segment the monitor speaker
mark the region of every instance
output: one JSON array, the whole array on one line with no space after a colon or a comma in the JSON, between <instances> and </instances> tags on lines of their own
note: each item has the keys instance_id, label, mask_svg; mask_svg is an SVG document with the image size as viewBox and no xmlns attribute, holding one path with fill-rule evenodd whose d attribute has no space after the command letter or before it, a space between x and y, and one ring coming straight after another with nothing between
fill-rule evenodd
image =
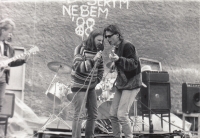
<instances>
[{"instance_id":1,"label":"monitor speaker","mask_svg":"<svg viewBox=\"0 0 200 138\"><path fill-rule=\"evenodd\" d=\"M10 117L12 117L14 113L15 99L15 94L13 93L5 93L5 97L3 101L2 108L0 112L0 115L4 115Z\"/></svg>"},{"instance_id":2,"label":"monitor speaker","mask_svg":"<svg viewBox=\"0 0 200 138\"><path fill-rule=\"evenodd\" d=\"M146 82L147 87L146 88L144 87L141 88L141 94L142 110L149 110L147 109L156 110L169 110L171 109L171 105L170 88L170 83L168 82Z\"/></svg>"},{"instance_id":3,"label":"monitor speaker","mask_svg":"<svg viewBox=\"0 0 200 138\"><path fill-rule=\"evenodd\" d=\"M182 85L182 112L189 114L190 113L200 113L200 84L184 83Z\"/></svg>"}]
</instances>

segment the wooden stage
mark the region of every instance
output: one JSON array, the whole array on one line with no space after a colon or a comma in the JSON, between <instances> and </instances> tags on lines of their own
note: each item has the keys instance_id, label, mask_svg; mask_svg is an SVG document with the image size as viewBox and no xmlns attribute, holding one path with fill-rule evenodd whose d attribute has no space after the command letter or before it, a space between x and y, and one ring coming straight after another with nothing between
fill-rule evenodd
<instances>
[{"instance_id":1,"label":"wooden stage","mask_svg":"<svg viewBox=\"0 0 200 138\"><path fill-rule=\"evenodd\" d=\"M134 138L190 138L189 136L185 136L183 133L179 132L174 132L172 133L160 131L154 131L154 133L144 132L146 131L142 131L138 132L134 132L133 134ZM43 131L38 131L37 134L36 138L71 138L72 136L72 132L70 130L64 129L47 129ZM112 133L107 134L105 133L95 133L95 138L113 138L112 135ZM82 137L82 138L86 137L85 136L83 132L82 135L81 133ZM124 138L124 136L122 137Z\"/></svg>"}]
</instances>

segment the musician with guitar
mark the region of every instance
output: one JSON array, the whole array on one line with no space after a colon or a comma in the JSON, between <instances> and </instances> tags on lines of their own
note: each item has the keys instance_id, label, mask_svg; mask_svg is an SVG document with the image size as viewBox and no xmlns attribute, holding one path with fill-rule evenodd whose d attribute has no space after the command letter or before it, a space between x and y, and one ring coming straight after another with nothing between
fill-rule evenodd
<instances>
[{"instance_id":1,"label":"musician with guitar","mask_svg":"<svg viewBox=\"0 0 200 138\"><path fill-rule=\"evenodd\" d=\"M1 110L4 99L5 91L6 87L6 83L10 82L9 81L10 72L9 69L11 67L23 65L25 63L26 63L29 57L29 53L28 55L27 53L24 59L10 60L9 59L14 57L15 53L14 49L9 43L12 39L12 34L15 27L15 23L10 19L7 18L0 21L0 59L1 57L0 66L0 112Z\"/></svg>"},{"instance_id":2,"label":"musician with guitar","mask_svg":"<svg viewBox=\"0 0 200 138\"><path fill-rule=\"evenodd\" d=\"M121 135L123 131L125 137L128 138L133 138L133 129L131 125L131 122L128 115L132 104L137 94L140 90L141 85L142 87L141 69L138 55L135 47L131 42L127 41L124 39L120 30L117 25L108 25L104 30L104 37L106 38L110 45L114 47L114 49L109 55L109 57L112 62L111 69L115 69L117 72L117 77L114 84L115 89L115 93L110 109L110 117L112 125L113 135L116 138L121 138L122 136Z\"/></svg>"}]
</instances>

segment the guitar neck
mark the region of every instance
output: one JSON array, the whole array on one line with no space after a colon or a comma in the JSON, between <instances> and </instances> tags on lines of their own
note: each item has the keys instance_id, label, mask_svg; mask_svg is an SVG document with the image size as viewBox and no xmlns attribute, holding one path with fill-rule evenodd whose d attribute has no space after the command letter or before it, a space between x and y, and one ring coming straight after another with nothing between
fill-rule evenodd
<instances>
[{"instance_id":1,"label":"guitar neck","mask_svg":"<svg viewBox=\"0 0 200 138\"><path fill-rule=\"evenodd\" d=\"M11 63L11 62L21 58L22 57L28 54L29 53L25 53L18 55L9 59L7 59L7 62L8 64Z\"/></svg>"}]
</instances>

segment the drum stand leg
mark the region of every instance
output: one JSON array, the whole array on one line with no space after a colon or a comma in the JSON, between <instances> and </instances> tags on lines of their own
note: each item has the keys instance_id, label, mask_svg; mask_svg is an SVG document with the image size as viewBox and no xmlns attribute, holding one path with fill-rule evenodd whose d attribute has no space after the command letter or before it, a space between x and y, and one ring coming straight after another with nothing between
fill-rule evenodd
<instances>
[{"instance_id":1,"label":"drum stand leg","mask_svg":"<svg viewBox=\"0 0 200 138\"><path fill-rule=\"evenodd\" d=\"M54 114L52 114L47 121L46 121L41 129L43 130L47 127L46 126L50 124L58 119L57 128L59 127L60 122L64 123L71 131L73 129L61 118Z\"/></svg>"},{"instance_id":2,"label":"drum stand leg","mask_svg":"<svg viewBox=\"0 0 200 138\"><path fill-rule=\"evenodd\" d=\"M53 83L55 79L57 76L58 72L60 68L61 67L59 67L51 82L46 92L47 95L48 92L50 87ZM53 113L54 115L55 104L55 100L56 88L56 84L55 86L54 95L53 108Z\"/></svg>"}]
</instances>

